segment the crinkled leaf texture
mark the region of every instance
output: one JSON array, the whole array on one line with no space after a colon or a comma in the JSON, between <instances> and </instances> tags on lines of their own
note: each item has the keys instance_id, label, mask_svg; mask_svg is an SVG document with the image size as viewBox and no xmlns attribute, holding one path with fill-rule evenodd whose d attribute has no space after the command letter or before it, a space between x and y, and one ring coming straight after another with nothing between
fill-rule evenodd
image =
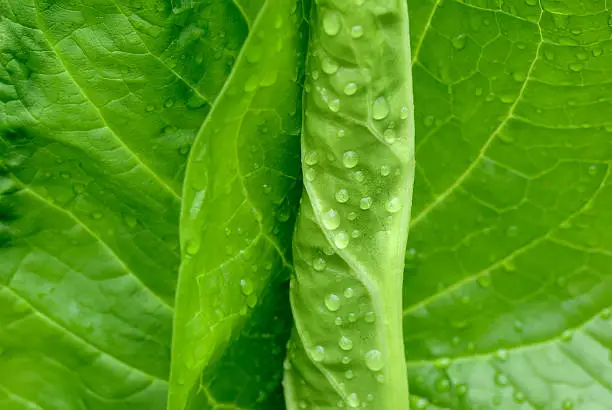
<instances>
[{"instance_id":1,"label":"crinkled leaf texture","mask_svg":"<svg viewBox=\"0 0 612 410\"><path fill-rule=\"evenodd\" d=\"M284 201L298 181L297 94L297 18L294 5L267 1L198 1L173 3L163 0L0 0L0 315L0 408L4 410L40 409L49 410L101 409L165 410L171 353L170 345L175 286L180 260L178 221L183 177L189 150L200 129L223 133L207 155L207 136L200 135L196 148L201 157L217 166L217 171L201 174L190 187L209 187L205 213L221 225L232 218L225 211L235 212L234 239L201 245L217 258L210 262L238 260L249 241L252 263L261 263L262 277L281 278L286 247L280 239L290 225L292 200ZM219 359L204 381L214 385L205 390L209 403L244 403L244 409L260 406L282 407L279 390L283 341L268 337L289 332L287 312L273 329L250 326L225 354L223 337L238 337L224 332L210 343ZM258 78L235 67L261 63ZM289 304L260 309L268 325L275 310ZM262 296L264 283L254 279L252 296ZM234 133L223 128L238 122L248 133ZM267 359L267 343L273 343L278 360ZM216 107L231 97L236 106ZM228 379L210 379L216 369ZM257 242L252 235L255 229L262 229ZM231 210L218 199L237 205ZM235 393L235 380L243 381ZM258 35L267 34L265 45ZM271 294L282 298L282 290Z\"/></svg>"},{"instance_id":2,"label":"crinkled leaf texture","mask_svg":"<svg viewBox=\"0 0 612 410\"><path fill-rule=\"evenodd\" d=\"M503 2L482 0L410 0L417 135L416 151L417 167L413 215L405 270L404 305L405 346L414 408L464 410L570 409L607 410L612 404L612 322L610 318L612 259L612 186L609 172L612 155L610 66L612 59L608 8L605 1L508 0Z\"/></svg>"}]
</instances>

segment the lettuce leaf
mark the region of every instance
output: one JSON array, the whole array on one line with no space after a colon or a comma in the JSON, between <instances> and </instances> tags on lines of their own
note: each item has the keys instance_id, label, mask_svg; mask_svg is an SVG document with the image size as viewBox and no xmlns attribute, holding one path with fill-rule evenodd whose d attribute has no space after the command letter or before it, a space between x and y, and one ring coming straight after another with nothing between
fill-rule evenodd
<instances>
[{"instance_id":1,"label":"lettuce leaf","mask_svg":"<svg viewBox=\"0 0 612 410\"><path fill-rule=\"evenodd\" d=\"M612 344L610 305L612 301L610 215L612 205L610 170L611 147L609 70L612 52L605 1L535 1L430 1L410 0L417 135L417 168L412 225L405 270L404 307L405 343L413 409L608 409L612 400L612 364L609 360Z\"/></svg>"}]
</instances>

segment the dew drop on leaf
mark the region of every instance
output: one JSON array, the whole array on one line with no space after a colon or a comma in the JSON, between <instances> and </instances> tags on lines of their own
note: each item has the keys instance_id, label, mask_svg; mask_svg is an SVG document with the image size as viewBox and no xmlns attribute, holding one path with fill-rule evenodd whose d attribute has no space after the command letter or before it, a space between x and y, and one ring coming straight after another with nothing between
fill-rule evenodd
<instances>
[{"instance_id":1,"label":"dew drop on leaf","mask_svg":"<svg viewBox=\"0 0 612 410\"><path fill-rule=\"evenodd\" d=\"M457 50L462 50L466 47L467 41L467 36L464 34L459 34L459 35L453 38L452 41L452 46Z\"/></svg>"},{"instance_id":2,"label":"dew drop on leaf","mask_svg":"<svg viewBox=\"0 0 612 410\"><path fill-rule=\"evenodd\" d=\"M352 312L347 315L348 322L349 321L351 323L355 323L357 320L357 315L354 313Z\"/></svg>"},{"instance_id":3,"label":"dew drop on leaf","mask_svg":"<svg viewBox=\"0 0 612 410\"><path fill-rule=\"evenodd\" d=\"M373 202L371 197L365 197L360 200L360 208L363 210L368 210L372 206L372 202Z\"/></svg>"},{"instance_id":4,"label":"dew drop on leaf","mask_svg":"<svg viewBox=\"0 0 612 410\"><path fill-rule=\"evenodd\" d=\"M352 408L357 408L359 405L359 401L358 397L356 393L352 393L347 396L347 404Z\"/></svg>"},{"instance_id":5,"label":"dew drop on leaf","mask_svg":"<svg viewBox=\"0 0 612 410\"><path fill-rule=\"evenodd\" d=\"M340 32L341 26L341 22L340 17L337 12L328 11L324 14L322 23L323 25L323 30L327 35L332 36L336 36Z\"/></svg>"},{"instance_id":6,"label":"dew drop on leaf","mask_svg":"<svg viewBox=\"0 0 612 410\"><path fill-rule=\"evenodd\" d=\"M342 336L339 341L338 344L341 349L347 351L351 350L353 347L353 343L351 339L345 336Z\"/></svg>"},{"instance_id":7,"label":"dew drop on leaf","mask_svg":"<svg viewBox=\"0 0 612 410\"><path fill-rule=\"evenodd\" d=\"M353 288L347 287L344 292L344 297L347 298L352 298L354 296L354 292L355 293Z\"/></svg>"},{"instance_id":8,"label":"dew drop on leaf","mask_svg":"<svg viewBox=\"0 0 612 410\"><path fill-rule=\"evenodd\" d=\"M449 367L451 363L451 360L447 357L442 357L437 359L436 359L434 363L434 367L441 370L441 369L445 369Z\"/></svg>"},{"instance_id":9,"label":"dew drop on leaf","mask_svg":"<svg viewBox=\"0 0 612 410\"><path fill-rule=\"evenodd\" d=\"M321 68L323 72L329 75L335 74L338 71L339 67L338 63L336 61L329 58L323 58L321 62Z\"/></svg>"},{"instance_id":10,"label":"dew drop on leaf","mask_svg":"<svg viewBox=\"0 0 612 410\"><path fill-rule=\"evenodd\" d=\"M384 366L384 362L382 354L378 349L372 349L365 354L365 363L368 368L373 371L380 371Z\"/></svg>"},{"instance_id":11,"label":"dew drop on leaf","mask_svg":"<svg viewBox=\"0 0 612 410\"><path fill-rule=\"evenodd\" d=\"M506 349L502 349L500 348L494 353L494 357L498 360L504 362L502 361L507 361L507 360L509 356L508 352Z\"/></svg>"},{"instance_id":12,"label":"dew drop on leaf","mask_svg":"<svg viewBox=\"0 0 612 410\"><path fill-rule=\"evenodd\" d=\"M357 91L358 87L356 83L354 82L350 82L346 84L344 88L344 92L347 96L351 96L355 94Z\"/></svg>"},{"instance_id":13,"label":"dew drop on leaf","mask_svg":"<svg viewBox=\"0 0 612 410\"><path fill-rule=\"evenodd\" d=\"M335 195L335 198L338 203L346 203L349 199L349 194L348 190L343 188L343 189L338 190Z\"/></svg>"},{"instance_id":14,"label":"dew drop on leaf","mask_svg":"<svg viewBox=\"0 0 612 410\"><path fill-rule=\"evenodd\" d=\"M346 151L343 155L343 165L347 168L354 168L358 163L359 159L358 154L354 151Z\"/></svg>"},{"instance_id":15,"label":"dew drop on leaf","mask_svg":"<svg viewBox=\"0 0 612 410\"><path fill-rule=\"evenodd\" d=\"M341 301L339 297L334 294L330 294L325 297L324 303L327 309L333 312L337 311L339 310L341 305Z\"/></svg>"},{"instance_id":16,"label":"dew drop on leaf","mask_svg":"<svg viewBox=\"0 0 612 410\"><path fill-rule=\"evenodd\" d=\"M366 313L364 319L367 323L374 323L376 318L376 316L374 312L370 311Z\"/></svg>"},{"instance_id":17,"label":"dew drop on leaf","mask_svg":"<svg viewBox=\"0 0 612 410\"><path fill-rule=\"evenodd\" d=\"M311 351L311 355L313 360L317 362L321 362L324 359L325 355L325 350L323 346L317 345Z\"/></svg>"},{"instance_id":18,"label":"dew drop on leaf","mask_svg":"<svg viewBox=\"0 0 612 410\"><path fill-rule=\"evenodd\" d=\"M340 225L340 216L337 211L333 209L329 209L328 211L324 213L322 218L322 222L325 228L329 230L333 230L337 229Z\"/></svg>"},{"instance_id":19,"label":"dew drop on leaf","mask_svg":"<svg viewBox=\"0 0 612 410\"><path fill-rule=\"evenodd\" d=\"M252 294L254 290L252 282L248 279L241 279L240 284L241 292L246 296L248 296Z\"/></svg>"},{"instance_id":20,"label":"dew drop on leaf","mask_svg":"<svg viewBox=\"0 0 612 410\"><path fill-rule=\"evenodd\" d=\"M347 380L350 380L354 378L354 372L351 370L347 370L344 375Z\"/></svg>"},{"instance_id":21,"label":"dew drop on leaf","mask_svg":"<svg viewBox=\"0 0 612 410\"><path fill-rule=\"evenodd\" d=\"M334 243L338 249L345 249L348 245L350 241L349 236L346 232L342 231L341 231L334 235Z\"/></svg>"},{"instance_id":22,"label":"dew drop on leaf","mask_svg":"<svg viewBox=\"0 0 612 410\"><path fill-rule=\"evenodd\" d=\"M448 392L450 389L450 383L448 379L446 378L439 378L435 383L435 390L441 393Z\"/></svg>"},{"instance_id":23,"label":"dew drop on leaf","mask_svg":"<svg viewBox=\"0 0 612 410\"><path fill-rule=\"evenodd\" d=\"M364 33L364 30L362 26L360 25L356 25L351 28L351 32L350 33L352 38L356 39L362 37Z\"/></svg>"},{"instance_id":24,"label":"dew drop on leaf","mask_svg":"<svg viewBox=\"0 0 612 410\"><path fill-rule=\"evenodd\" d=\"M394 213L398 212L401 208L401 202L399 198L395 197L392 197L386 204L386 210L390 213Z\"/></svg>"},{"instance_id":25,"label":"dew drop on leaf","mask_svg":"<svg viewBox=\"0 0 612 410\"><path fill-rule=\"evenodd\" d=\"M374 101L372 113L374 120L381 120L387 117L389 113L389 107L385 97L381 96Z\"/></svg>"},{"instance_id":26,"label":"dew drop on leaf","mask_svg":"<svg viewBox=\"0 0 612 410\"><path fill-rule=\"evenodd\" d=\"M313 265L313 269L320 272L321 271L325 270L327 263L324 258L320 258L320 257L314 259L312 265Z\"/></svg>"}]
</instances>

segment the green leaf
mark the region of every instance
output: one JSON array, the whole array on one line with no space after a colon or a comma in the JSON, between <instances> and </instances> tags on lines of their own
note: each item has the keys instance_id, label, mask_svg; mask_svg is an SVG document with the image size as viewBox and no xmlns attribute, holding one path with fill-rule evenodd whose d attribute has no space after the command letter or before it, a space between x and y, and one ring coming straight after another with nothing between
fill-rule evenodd
<instances>
[{"instance_id":1,"label":"green leaf","mask_svg":"<svg viewBox=\"0 0 612 410\"><path fill-rule=\"evenodd\" d=\"M291 257L289 252L300 188L299 148L301 63L304 59L301 15L293 0L263 1L254 9L254 3L244 4L241 10L245 16L254 16L249 25L249 34L235 65L198 135L189 159L185 181L180 230L183 259L180 271L175 318L169 410L223 408L266 409L283 407L280 386L284 348L291 326L287 292Z\"/></svg>"},{"instance_id":2,"label":"green leaf","mask_svg":"<svg viewBox=\"0 0 612 410\"><path fill-rule=\"evenodd\" d=\"M167 1L107 0L0 0L0 162L2 169L0 193L0 408L9 410L34 409L54 410L91 409L165 409L169 368L172 307L179 260L178 222L182 179L188 149L226 78L247 34L248 23L234 4L199 4L192 11L174 15Z\"/></svg>"},{"instance_id":3,"label":"green leaf","mask_svg":"<svg viewBox=\"0 0 612 410\"><path fill-rule=\"evenodd\" d=\"M609 311L612 298L610 216L612 197L610 176L610 94L612 90L609 83L612 50L605 2L526 0L498 1L410 0L417 135L417 165L413 217L406 263L404 293L404 340L410 377L413 408L459 409L608 409L612 400L612 324Z\"/></svg>"},{"instance_id":4,"label":"green leaf","mask_svg":"<svg viewBox=\"0 0 612 410\"><path fill-rule=\"evenodd\" d=\"M408 386L403 356L401 316L401 285L414 173L414 132L408 27L408 16L405 3L397 1L360 2L356 5L338 0L319 0L313 8L309 49L302 144L305 185L294 241L295 274L291 282L291 301L295 324L288 355L284 384L288 409L319 409L368 407L379 410L408 409Z\"/></svg>"}]
</instances>

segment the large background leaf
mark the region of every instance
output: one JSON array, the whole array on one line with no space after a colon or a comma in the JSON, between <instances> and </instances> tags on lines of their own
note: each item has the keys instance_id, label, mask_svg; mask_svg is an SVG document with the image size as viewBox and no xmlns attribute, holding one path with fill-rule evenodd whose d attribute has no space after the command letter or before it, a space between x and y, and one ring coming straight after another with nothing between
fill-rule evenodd
<instances>
[{"instance_id":1,"label":"large background leaf","mask_svg":"<svg viewBox=\"0 0 612 410\"><path fill-rule=\"evenodd\" d=\"M173 297L179 260L178 235L179 196L186 157L192 141L223 84L248 33L251 16L235 2L194 2L193 8L176 15L166 0L0 0L0 153L5 172L1 182L0 313L0 408L9 410L32 409L56 410L89 409L164 409L167 394Z\"/></svg>"},{"instance_id":2,"label":"large background leaf","mask_svg":"<svg viewBox=\"0 0 612 410\"><path fill-rule=\"evenodd\" d=\"M495 0L410 0L417 125L417 178L405 281L405 343L415 409L572 409L605 410L612 404L612 324L609 311L612 298L612 184L609 176L612 138L610 70L612 59L610 16L605 1Z\"/></svg>"}]
</instances>

